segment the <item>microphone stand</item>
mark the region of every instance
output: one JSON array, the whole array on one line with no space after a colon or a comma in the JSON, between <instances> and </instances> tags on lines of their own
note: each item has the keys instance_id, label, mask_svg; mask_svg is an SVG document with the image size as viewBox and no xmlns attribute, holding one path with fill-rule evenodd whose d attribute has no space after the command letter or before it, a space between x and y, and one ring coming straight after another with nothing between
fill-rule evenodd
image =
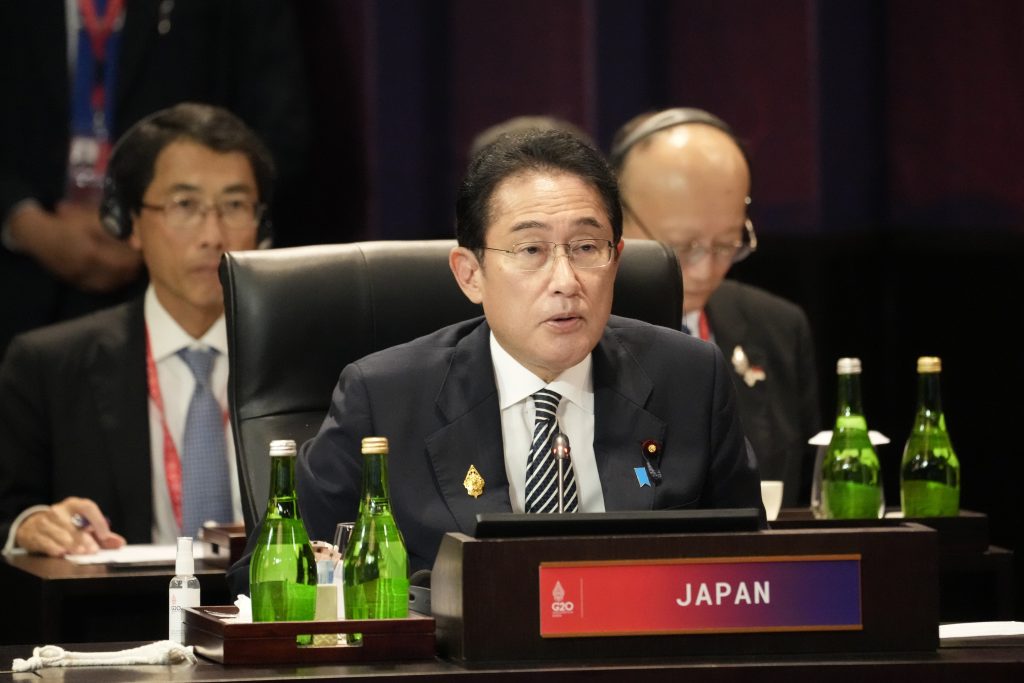
<instances>
[{"instance_id":1,"label":"microphone stand","mask_svg":"<svg viewBox=\"0 0 1024 683\"><path fill-rule=\"evenodd\" d=\"M558 472L557 473L557 485L558 505L557 512L561 513L565 512L564 487L564 478L565 468L567 465L571 467L570 458L570 447L568 437L560 429L554 438L551 453L556 460Z\"/></svg>"}]
</instances>

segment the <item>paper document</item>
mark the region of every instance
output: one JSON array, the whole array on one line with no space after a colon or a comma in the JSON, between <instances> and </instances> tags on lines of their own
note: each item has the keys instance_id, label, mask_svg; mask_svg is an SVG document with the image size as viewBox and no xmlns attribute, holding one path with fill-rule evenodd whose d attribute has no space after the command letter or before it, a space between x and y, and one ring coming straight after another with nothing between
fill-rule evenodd
<instances>
[{"instance_id":1,"label":"paper document","mask_svg":"<svg viewBox=\"0 0 1024 683\"><path fill-rule=\"evenodd\" d=\"M1024 635L1024 622L1014 621L992 621L988 622L976 622L943 624L939 626L939 638L962 638Z\"/></svg>"},{"instance_id":2,"label":"paper document","mask_svg":"<svg viewBox=\"0 0 1024 683\"><path fill-rule=\"evenodd\" d=\"M176 553L176 545L129 544L117 549L109 550L103 549L93 554L70 555L64 556L68 561L81 565L101 564L110 565L174 565ZM204 559L203 547L198 544L193 546L194 559Z\"/></svg>"}]
</instances>

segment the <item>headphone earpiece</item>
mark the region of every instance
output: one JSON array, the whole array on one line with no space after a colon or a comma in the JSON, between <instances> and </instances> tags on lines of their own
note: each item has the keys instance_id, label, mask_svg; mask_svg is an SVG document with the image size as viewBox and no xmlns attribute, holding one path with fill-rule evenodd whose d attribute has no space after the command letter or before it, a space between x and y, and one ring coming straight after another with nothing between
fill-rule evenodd
<instances>
[{"instance_id":1,"label":"headphone earpiece","mask_svg":"<svg viewBox=\"0 0 1024 683\"><path fill-rule=\"evenodd\" d=\"M269 206L263 212L258 225L256 247L258 249L268 249L273 247L273 223L270 215Z\"/></svg>"},{"instance_id":2,"label":"headphone earpiece","mask_svg":"<svg viewBox=\"0 0 1024 683\"><path fill-rule=\"evenodd\" d=\"M684 124L703 124L711 126L727 134L737 146L750 168L750 160L744 147L728 124L718 117L702 109L681 107L664 110L656 113L647 118L630 133L614 144L609 154L613 167L620 169L629 150L641 141L662 130Z\"/></svg>"},{"instance_id":3,"label":"headphone earpiece","mask_svg":"<svg viewBox=\"0 0 1024 683\"><path fill-rule=\"evenodd\" d=\"M101 224L107 232L117 239L124 240L130 236L132 229L129 213L122 203L115 180L109 172L104 180L102 197L99 210Z\"/></svg>"}]
</instances>

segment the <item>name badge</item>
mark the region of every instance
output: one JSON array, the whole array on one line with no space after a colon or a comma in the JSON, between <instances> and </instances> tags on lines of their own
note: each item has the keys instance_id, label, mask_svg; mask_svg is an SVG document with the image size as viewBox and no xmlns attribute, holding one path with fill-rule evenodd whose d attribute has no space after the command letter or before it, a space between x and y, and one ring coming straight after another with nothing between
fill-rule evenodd
<instances>
[{"instance_id":1,"label":"name badge","mask_svg":"<svg viewBox=\"0 0 1024 683\"><path fill-rule=\"evenodd\" d=\"M733 632L862 630L861 611L860 554L842 555L782 556L606 562L541 563L539 571L541 637L573 637Z\"/></svg>"}]
</instances>

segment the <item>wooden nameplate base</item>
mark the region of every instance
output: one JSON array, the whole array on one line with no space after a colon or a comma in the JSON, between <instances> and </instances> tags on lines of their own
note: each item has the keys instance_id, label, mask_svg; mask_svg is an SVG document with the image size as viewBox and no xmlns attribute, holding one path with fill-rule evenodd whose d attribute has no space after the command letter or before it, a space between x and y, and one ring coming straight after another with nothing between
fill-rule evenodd
<instances>
[{"instance_id":1,"label":"wooden nameplate base","mask_svg":"<svg viewBox=\"0 0 1024 683\"><path fill-rule=\"evenodd\" d=\"M243 555L247 540L244 525L238 524L217 524L207 521L199 531L199 540L203 547L205 561L211 564L227 568L236 562Z\"/></svg>"},{"instance_id":2,"label":"wooden nameplate base","mask_svg":"<svg viewBox=\"0 0 1024 683\"><path fill-rule=\"evenodd\" d=\"M900 512L898 508L888 510L886 517L878 519L846 519L836 520L816 519L809 508L786 508L781 511L777 519L769 523L772 529L793 529L797 528L816 529L866 527L896 527L909 522L920 524L935 529L938 533L939 553L984 553L990 545L989 520L986 514L965 510L961 510L957 516L944 517L905 518L894 514Z\"/></svg>"},{"instance_id":3,"label":"wooden nameplate base","mask_svg":"<svg viewBox=\"0 0 1024 683\"><path fill-rule=\"evenodd\" d=\"M546 660L572 661L667 658L689 655L757 655L767 653L933 652L938 646L937 532L909 523L892 528L808 529L728 533L579 536L477 539L451 532L444 537L432 573L432 601L440 656L463 662ZM772 582L771 603L762 605L723 583L722 572L753 572L752 576L793 569L810 573L805 584L790 578L788 592ZM842 582L816 568L845 563ZM705 622L665 626L665 620L685 620L704 610ZM699 584L676 579L696 569L707 577ZM803 621L785 621L789 614L814 614ZM551 575L567 570L581 577L562 575L556 584ZM613 615L588 631L597 615ZM563 628L573 620L590 620L579 627ZM719 608L717 590L730 597Z\"/></svg>"}]
</instances>

